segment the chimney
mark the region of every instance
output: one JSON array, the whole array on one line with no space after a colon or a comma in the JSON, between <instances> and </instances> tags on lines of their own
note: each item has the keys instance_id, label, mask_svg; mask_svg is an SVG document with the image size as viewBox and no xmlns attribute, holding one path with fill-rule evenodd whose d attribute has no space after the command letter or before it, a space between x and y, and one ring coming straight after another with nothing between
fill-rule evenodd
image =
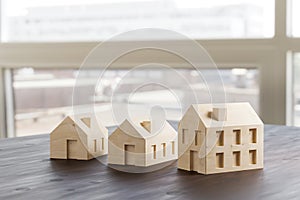
<instances>
[{"instance_id":1,"label":"chimney","mask_svg":"<svg viewBox=\"0 0 300 200\"><path fill-rule=\"evenodd\" d=\"M91 118L87 117L83 118L81 118L81 120L87 127L91 128Z\"/></svg>"},{"instance_id":2,"label":"chimney","mask_svg":"<svg viewBox=\"0 0 300 200\"><path fill-rule=\"evenodd\" d=\"M224 106L215 106L217 107L213 107L212 117L214 120L221 121L226 121L227 119L227 108Z\"/></svg>"},{"instance_id":3,"label":"chimney","mask_svg":"<svg viewBox=\"0 0 300 200\"><path fill-rule=\"evenodd\" d=\"M139 124L149 132L151 132L151 122L149 121L144 121Z\"/></svg>"}]
</instances>

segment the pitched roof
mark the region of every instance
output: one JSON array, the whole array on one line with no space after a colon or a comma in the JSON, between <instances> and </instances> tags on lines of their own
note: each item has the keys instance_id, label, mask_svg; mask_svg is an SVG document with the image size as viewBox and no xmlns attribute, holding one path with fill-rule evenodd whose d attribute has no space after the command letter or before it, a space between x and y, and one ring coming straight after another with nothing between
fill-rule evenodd
<instances>
[{"instance_id":1,"label":"pitched roof","mask_svg":"<svg viewBox=\"0 0 300 200\"><path fill-rule=\"evenodd\" d=\"M147 133L148 135L151 134L144 129L144 128L134 124L134 123L131 122L126 119L127 120L124 120L118 128L120 129L128 135L139 138L143 138L147 137Z\"/></svg>"},{"instance_id":2,"label":"pitched roof","mask_svg":"<svg viewBox=\"0 0 300 200\"><path fill-rule=\"evenodd\" d=\"M51 133L58 129L61 125L73 123L79 128L87 135L89 133L94 130L99 130L95 132L100 132L104 134L107 132L105 127L101 124L99 124L99 123L96 116L91 116L86 114L82 114L80 115L70 115L68 116L61 122L59 124ZM87 123L88 122L90 123Z\"/></svg>"},{"instance_id":3,"label":"pitched roof","mask_svg":"<svg viewBox=\"0 0 300 200\"><path fill-rule=\"evenodd\" d=\"M146 139L158 135L147 131L144 127L142 127L138 121L130 121L126 119L127 120L124 120L118 128L118 129L122 130L122 132L126 133L126 134L134 137ZM165 123L162 129L159 130L159 133L163 133L166 129L173 129L173 127L168 123L170 122L165 121ZM113 135L115 131L111 134L112 135Z\"/></svg>"},{"instance_id":4,"label":"pitched roof","mask_svg":"<svg viewBox=\"0 0 300 200\"><path fill-rule=\"evenodd\" d=\"M258 125L263 124L263 123L257 114L254 110L249 103L228 103L224 104L196 104L192 105L193 108L198 115L200 119L203 123L206 128L215 127L222 127L239 126L254 125ZM225 106L226 109L227 107L227 117L226 121L218 121L211 118L210 114L213 110L214 107L218 107L219 106Z\"/></svg>"}]
</instances>

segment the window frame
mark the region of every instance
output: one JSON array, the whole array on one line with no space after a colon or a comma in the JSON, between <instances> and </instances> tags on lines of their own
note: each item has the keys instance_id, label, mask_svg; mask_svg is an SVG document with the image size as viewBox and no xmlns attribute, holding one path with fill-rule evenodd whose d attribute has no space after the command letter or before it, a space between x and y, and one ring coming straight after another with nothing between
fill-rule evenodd
<instances>
[{"instance_id":1,"label":"window frame","mask_svg":"<svg viewBox=\"0 0 300 200\"><path fill-rule=\"evenodd\" d=\"M256 68L259 70L260 78L259 82L260 96L259 104L261 117L265 123L293 125L293 94L292 73L293 69L292 64L292 60L293 52L300 52L300 38L295 38L289 37L288 30L288 12L289 0L275 0L275 29L273 38L253 39L237 39L195 40L207 50L219 69L227 69L236 66L249 69ZM4 94L0 100L0 108L6 111L0 115L0 125L1 133L5 133L2 137L15 137L14 124L14 107L13 102L8 102L14 100L13 94L9 91L13 89L11 84L6 81L10 73L4 72L25 66L40 69L47 69L51 68L55 69L78 68L80 67L85 57L100 42L81 42L49 43L0 43L0 84L1 90ZM123 41L113 43L108 51L112 51L120 45L131 45L137 42L144 43L145 45L157 42L165 42L175 47L181 43L181 41L137 41L133 42ZM137 56L123 59L122 64L112 65L112 69L128 69L137 64L141 58ZM162 56L157 59L158 63L170 64L176 68L188 68L179 63L167 63L165 58ZM147 56L153 57L151 54ZM96 65L90 67L98 67Z\"/></svg>"}]
</instances>

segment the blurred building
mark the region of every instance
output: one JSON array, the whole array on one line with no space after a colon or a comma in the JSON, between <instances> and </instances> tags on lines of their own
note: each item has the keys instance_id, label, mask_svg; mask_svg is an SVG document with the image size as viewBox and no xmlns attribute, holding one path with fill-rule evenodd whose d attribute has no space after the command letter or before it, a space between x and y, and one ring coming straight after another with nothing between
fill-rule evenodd
<instances>
[{"instance_id":1,"label":"blurred building","mask_svg":"<svg viewBox=\"0 0 300 200\"><path fill-rule=\"evenodd\" d=\"M11 41L67 41L85 40L89 41L106 39L111 37L116 34L126 31L139 28L153 27L173 30L187 35L192 38L223 38L229 36L235 38L259 37L264 35L264 25L262 20L264 13L264 8L250 4L245 4L221 6L216 6L208 8L185 8L179 7L173 0L148 0L150 1L114 3L106 4L62 6L32 7L27 8L26 15L11 17L8 18L8 25L9 29L6 32L6 40ZM152 39L148 35L146 39ZM160 39L166 39L163 35Z\"/></svg>"}]
</instances>

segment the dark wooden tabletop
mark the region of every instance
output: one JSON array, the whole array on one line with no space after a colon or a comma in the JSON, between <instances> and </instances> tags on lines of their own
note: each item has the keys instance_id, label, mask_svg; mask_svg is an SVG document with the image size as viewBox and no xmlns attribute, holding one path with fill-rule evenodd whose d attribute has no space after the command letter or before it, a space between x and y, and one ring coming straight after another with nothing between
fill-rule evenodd
<instances>
[{"instance_id":1,"label":"dark wooden tabletop","mask_svg":"<svg viewBox=\"0 0 300 200\"><path fill-rule=\"evenodd\" d=\"M102 164L97 160L85 161L63 160L49 160L49 135L43 135L0 140L0 199L85 199L154 199L158 200L165 199L252 199L277 200L300 199L300 128L265 125L265 170L260 170L204 176L196 173L177 170L175 163L156 172L137 174L133 174L117 171Z\"/></svg>"}]
</instances>

